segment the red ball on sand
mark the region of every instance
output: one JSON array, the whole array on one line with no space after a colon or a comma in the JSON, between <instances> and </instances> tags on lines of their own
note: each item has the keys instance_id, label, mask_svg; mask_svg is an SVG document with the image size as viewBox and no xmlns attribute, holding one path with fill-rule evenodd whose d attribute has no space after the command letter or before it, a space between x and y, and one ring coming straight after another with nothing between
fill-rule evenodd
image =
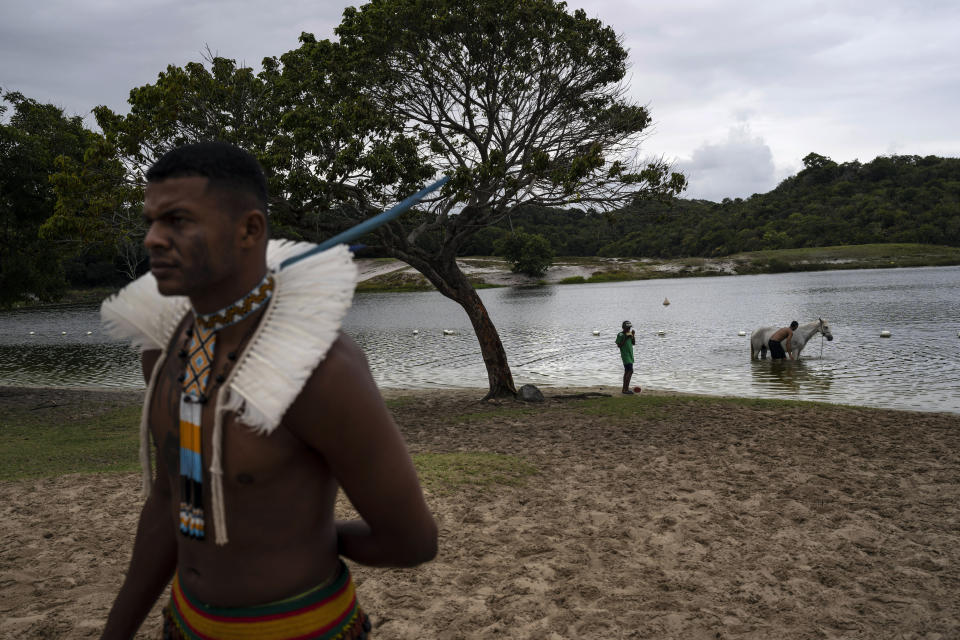
<instances>
[{"instance_id":1,"label":"red ball on sand","mask_svg":"<svg viewBox=\"0 0 960 640\"><path fill-rule=\"evenodd\" d=\"M640 393L641 391L641 387L639 386L635 386L632 390L636 393Z\"/></svg>"}]
</instances>

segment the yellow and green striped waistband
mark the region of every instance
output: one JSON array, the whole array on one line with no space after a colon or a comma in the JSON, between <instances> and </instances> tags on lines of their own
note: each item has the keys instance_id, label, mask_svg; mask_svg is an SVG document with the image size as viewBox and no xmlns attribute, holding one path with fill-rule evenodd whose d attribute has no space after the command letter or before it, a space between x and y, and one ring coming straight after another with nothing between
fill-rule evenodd
<instances>
[{"instance_id":1,"label":"yellow and green striped waistband","mask_svg":"<svg viewBox=\"0 0 960 640\"><path fill-rule=\"evenodd\" d=\"M171 600L164 614L182 638L190 640L353 640L365 637L370 628L365 616L357 603L354 585L346 565L341 561L340 573L330 583L312 589L302 594L269 604L239 608L212 607L201 603L183 589L175 573L171 588Z\"/></svg>"}]
</instances>

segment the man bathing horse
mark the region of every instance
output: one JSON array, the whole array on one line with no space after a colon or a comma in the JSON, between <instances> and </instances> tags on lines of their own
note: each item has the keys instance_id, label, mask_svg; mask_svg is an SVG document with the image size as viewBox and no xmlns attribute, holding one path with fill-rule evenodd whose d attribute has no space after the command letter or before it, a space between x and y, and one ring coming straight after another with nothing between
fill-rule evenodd
<instances>
[{"instance_id":1,"label":"man bathing horse","mask_svg":"<svg viewBox=\"0 0 960 640\"><path fill-rule=\"evenodd\" d=\"M828 323L820 317L817 321L801 325L797 321L793 321L789 327L762 327L754 331L751 335L751 359L765 358L769 349L772 359L783 359L787 357L796 360L807 343L816 333L821 333L829 342L834 339Z\"/></svg>"}]
</instances>

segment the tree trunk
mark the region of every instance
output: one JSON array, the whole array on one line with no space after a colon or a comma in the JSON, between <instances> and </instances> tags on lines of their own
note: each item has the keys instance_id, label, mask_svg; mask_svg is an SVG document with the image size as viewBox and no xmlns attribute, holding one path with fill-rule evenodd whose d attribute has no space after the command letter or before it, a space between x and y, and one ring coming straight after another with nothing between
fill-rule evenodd
<instances>
[{"instance_id":1,"label":"tree trunk","mask_svg":"<svg viewBox=\"0 0 960 640\"><path fill-rule=\"evenodd\" d=\"M488 377L489 389L484 399L500 397L515 397L516 390L505 351L498 333L481 299L471 284L461 275L466 284L466 289L457 289L458 297L452 298L463 307L471 321L479 342Z\"/></svg>"},{"instance_id":2,"label":"tree trunk","mask_svg":"<svg viewBox=\"0 0 960 640\"><path fill-rule=\"evenodd\" d=\"M516 389L503 345L498 333L481 299L472 285L460 269L452 255L426 260L408 254L402 258L423 274L442 294L462 306L470 319L478 340L488 377L489 389L483 400L501 397L516 397Z\"/></svg>"}]
</instances>

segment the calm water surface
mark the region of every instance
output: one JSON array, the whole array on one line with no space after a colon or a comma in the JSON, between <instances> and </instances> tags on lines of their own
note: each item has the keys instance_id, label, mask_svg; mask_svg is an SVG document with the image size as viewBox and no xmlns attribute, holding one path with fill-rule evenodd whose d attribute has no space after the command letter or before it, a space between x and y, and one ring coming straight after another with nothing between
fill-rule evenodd
<instances>
[{"instance_id":1,"label":"calm water surface","mask_svg":"<svg viewBox=\"0 0 960 640\"><path fill-rule=\"evenodd\" d=\"M661 280L602 284L493 289L480 291L505 344L517 384L532 383L541 386L619 385L622 369L613 340L624 318L632 321L637 331L635 382L651 388L720 395L787 398L928 411L960 411L960 267L844 271ZM461 307L435 293L359 294L345 322L345 330L363 346L379 385L394 388L486 387L486 377L475 335ZM102 336L96 307L86 306L0 313L0 385L143 387L135 352ZM763 325L784 325L794 318L803 324L819 317L829 320L835 339L831 343L814 336L798 362L749 361L749 338L737 335ZM892 338L880 338L881 329L891 331Z\"/></svg>"}]
</instances>

